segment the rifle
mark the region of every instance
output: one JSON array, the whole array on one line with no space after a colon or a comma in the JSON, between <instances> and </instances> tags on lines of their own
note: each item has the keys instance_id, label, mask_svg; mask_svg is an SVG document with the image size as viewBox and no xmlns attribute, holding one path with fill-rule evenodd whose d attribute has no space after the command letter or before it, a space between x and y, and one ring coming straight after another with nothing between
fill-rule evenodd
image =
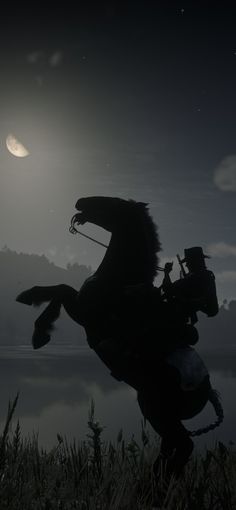
<instances>
[{"instance_id":1,"label":"rifle","mask_svg":"<svg viewBox=\"0 0 236 510\"><path fill-rule=\"evenodd\" d=\"M179 263L181 270L181 274L182 272L183 277L186 277L187 274L182 261L181 260L180 256L179 255L178 253L177 255L177 259Z\"/></svg>"},{"instance_id":2,"label":"rifle","mask_svg":"<svg viewBox=\"0 0 236 510\"><path fill-rule=\"evenodd\" d=\"M181 272L183 276L183 278L186 278L187 274L187 273L184 267L183 262L182 262L180 257L178 253L177 255L177 259L179 263L181 270ZM196 312L194 310L190 315L191 325L194 325L197 321L198 323L198 317Z\"/></svg>"}]
</instances>

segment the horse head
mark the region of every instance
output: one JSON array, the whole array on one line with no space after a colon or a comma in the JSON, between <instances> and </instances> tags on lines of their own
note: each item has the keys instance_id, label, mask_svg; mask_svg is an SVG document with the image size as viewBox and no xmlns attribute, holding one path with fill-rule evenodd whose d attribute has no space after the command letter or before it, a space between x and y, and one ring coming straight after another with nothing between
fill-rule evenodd
<instances>
[{"instance_id":1,"label":"horse head","mask_svg":"<svg viewBox=\"0 0 236 510\"><path fill-rule=\"evenodd\" d=\"M156 227L148 211L147 204L143 202L137 202L133 200L127 200L115 197L93 196L92 197L80 198L76 203L76 208L79 212L72 217L71 224L71 231L76 232L75 225L90 222L103 228L112 234L108 249L103 260L95 274L104 275L108 271L110 277L116 275L121 279L122 283L135 284L142 282L152 282L157 273L158 260L157 253L160 251L161 247Z\"/></svg>"}]
</instances>

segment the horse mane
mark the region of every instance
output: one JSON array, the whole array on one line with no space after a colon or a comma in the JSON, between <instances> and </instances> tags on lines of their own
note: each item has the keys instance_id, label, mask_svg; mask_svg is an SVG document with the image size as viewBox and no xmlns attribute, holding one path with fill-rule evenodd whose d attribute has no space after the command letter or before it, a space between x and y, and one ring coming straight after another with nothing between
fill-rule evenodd
<instances>
[{"instance_id":1,"label":"horse mane","mask_svg":"<svg viewBox=\"0 0 236 510\"><path fill-rule=\"evenodd\" d=\"M161 248L157 228L149 212L147 203L142 202L138 202L132 199L125 199L118 197L92 196L79 199L76 204L76 208L80 211L79 215L83 221L87 221L97 225L109 231L113 234L120 233L124 240L124 251L127 246L126 270L127 278L138 283L147 281L152 282L157 274L159 260L157 255ZM118 250L112 242L113 237L110 242L104 258L96 272L96 275L114 271L113 262L114 262L112 249ZM72 228L78 215L76 214L72 219Z\"/></svg>"},{"instance_id":2,"label":"horse mane","mask_svg":"<svg viewBox=\"0 0 236 510\"><path fill-rule=\"evenodd\" d=\"M143 226L143 230L145 231L146 241L147 239L146 248L146 254L148 258L148 264L149 274L150 278L154 279L158 272L159 258L157 254L161 249L161 245L158 232L158 229L151 216L148 208L148 204L143 202L137 202L131 199L128 201L131 205L135 206L135 210L138 216L138 220Z\"/></svg>"}]
</instances>

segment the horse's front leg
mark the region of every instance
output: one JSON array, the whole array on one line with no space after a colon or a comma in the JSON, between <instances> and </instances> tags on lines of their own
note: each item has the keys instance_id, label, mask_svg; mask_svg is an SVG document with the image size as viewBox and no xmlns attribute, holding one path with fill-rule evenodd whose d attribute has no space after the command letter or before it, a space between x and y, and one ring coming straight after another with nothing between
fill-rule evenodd
<instances>
[{"instance_id":1,"label":"horse's front leg","mask_svg":"<svg viewBox=\"0 0 236 510\"><path fill-rule=\"evenodd\" d=\"M32 339L33 347L37 349L48 343L50 340L50 333L53 329L54 323L60 314L61 305L63 304L67 312L71 318L78 322L78 312L76 304L76 298L78 294L76 290L69 286L64 284L49 286L35 286L23 292L17 296L16 301L24 304L38 306L44 302L50 301L50 303L35 322L35 328Z\"/></svg>"},{"instance_id":2,"label":"horse's front leg","mask_svg":"<svg viewBox=\"0 0 236 510\"><path fill-rule=\"evenodd\" d=\"M60 314L61 305L63 305L69 316L79 324L80 320L78 312L78 305L77 300L78 292L68 285L60 284L62 285L43 287L34 287L22 293L17 297L17 301L26 304L31 304L38 305L45 301L51 301L44 311L37 319L35 322L35 327L32 339L33 348L37 349L48 343L50 340L50 334L54 327L54 323Z\"/></svg>"},{"instance_id":3,"label":"horse's front leg","mask_svg":"<svg viewBox=\"0 0 236 510\"><path fill-rule=\"evenodd\" d=\"M38 349L43 346L47 344L50 340L50 334L54 327L54 323L59 316L60 315L61 303L58 299L53 299L43 312L37 319L35 322L35 326L34 331L32 338L32 344L34 349Z\"/></svg>"},{"instance_id":4,"label":"horse's front leg","mask_svg":"<svg viewBox=\"0 0 236 510\"><path fill-rule=\"evenodd\" d=\"M22 292L17 296L16 301L24 304L38 306L45 302L50 301L55 298L63 302L63 300L73 294L73 295L78 293L73 288L68 285L64 284L48 286L35 286L29 289Z\"/></svg>"},{"instance_id":5,"label":"horse's front leg","mask_svg":"<svg viewBox=\"0 0 236 510\"><path fill-rule=\"evenodd\" d=\"M44 302L51 301L58 293L60 286L61 285L57 285L53 286L35 286L22 292L17 296L16 301L22 303L22 304L38 306L42 304Z\"/></svg>"}]
</instances>

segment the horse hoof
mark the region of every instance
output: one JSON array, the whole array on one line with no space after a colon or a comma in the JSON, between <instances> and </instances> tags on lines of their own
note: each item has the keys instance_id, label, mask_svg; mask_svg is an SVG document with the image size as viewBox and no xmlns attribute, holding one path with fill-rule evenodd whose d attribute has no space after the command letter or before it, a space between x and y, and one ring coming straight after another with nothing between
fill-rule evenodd
<instances>
[{"instance_id":1,"label":"horse hoof","mask_svg":"<svg viewBox=\"0 0 236 510\"><path fill-rule=\"evenodd\" d=\"M50 339L50 335L44 332L37 329L35 329L32 338L32 344L34 349L38 349L49 343Z\"/></svg>"},{"instance_id":2,"label":"horse hoof","mask_svg":"<svg viewBox=\"0 0 236 510\"><path fill-rule=\"evenodd\" d=\"M31 289L29 290L24 291L17 296L16 301L22 303L22 304L31 305L33 304L32 292Z\"/></svg>"}]
</instances>

